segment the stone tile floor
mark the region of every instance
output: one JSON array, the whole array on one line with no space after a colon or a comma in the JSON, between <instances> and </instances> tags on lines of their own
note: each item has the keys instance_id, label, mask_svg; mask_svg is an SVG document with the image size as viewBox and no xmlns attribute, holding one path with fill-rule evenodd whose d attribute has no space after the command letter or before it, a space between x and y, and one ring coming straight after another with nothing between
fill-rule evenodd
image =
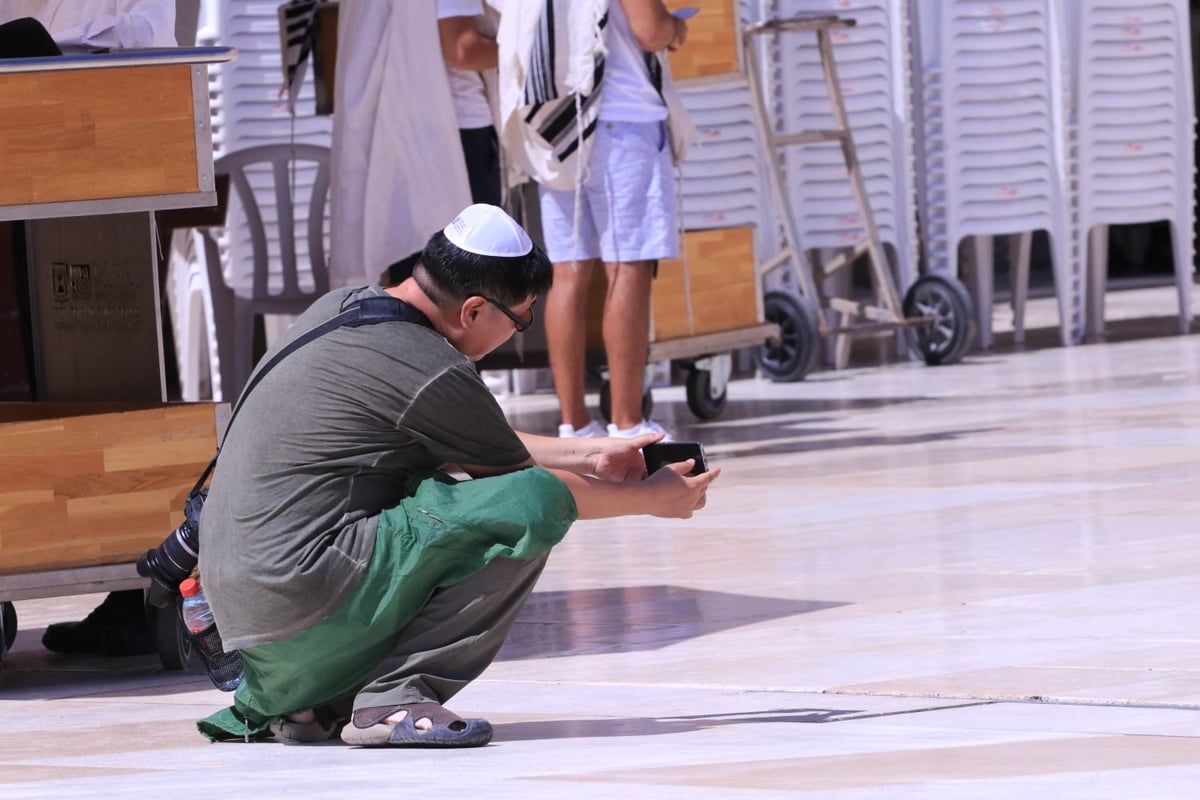
<instances>
[{"instance_id":1,"label":"stone tile floor","mask_svg":"<svg viewBox=\"0 0 1200 800\"><path fill-rule=\"evenodd\" d=\"M656 416L682 438L698 438L724 471L704 511L688 522L638 518L578 524L558 550L497 663L451 704L458 713L486 715L497 727L492 746L470 751L368 751L341 746L208 745L192 722L227 702L199 672L163 673L154 657L109 660L56 658L38 644L45 624L86 614L97 594L18 602L21 628L0 689L0 798L254 797L727 798L1098 800L1195 800L1200 789L1200 336L1161 336L1106 344L977 354L944 369L905 362L814 374L800 384L735 380L723 416L704 424L689 416L681 386L655 390ZM516 426L548 433L557 421L553 398L534 394L505 401Z\"/></svg>"}]
</instances>

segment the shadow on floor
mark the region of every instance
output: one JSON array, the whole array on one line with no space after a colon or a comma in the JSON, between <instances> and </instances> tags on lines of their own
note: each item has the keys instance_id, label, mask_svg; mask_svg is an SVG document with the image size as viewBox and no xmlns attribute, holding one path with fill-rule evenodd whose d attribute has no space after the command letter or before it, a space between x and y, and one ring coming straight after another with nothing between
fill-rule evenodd
<instances>
[{"instance_id":1,"label":"shadow on floor","mask_svg":"<svg viewBox=\"0 0 1200 800\"><path fill-rule=\"evenodd\" d=\"M748 713L699 715L659 718L631 717L615 718L559 720L543 720L495 724L495 740L497 744L516 741L556 740L572 738L603 738L633 736L651 736L684 733L735 725L760 724L822 724L855 717L863 712L859 709L774 709Z\"/></svg>"},{"instance_id":2,"label":"shadow on floor","mask_svg":"<svg viewBox=\"0 0 1200 800\"><path fill-rule=\"evenodd\" d=\"M497 660L514 660L650 650L740 626L842 606L843 602L796 600L715 592L668 585L540 592L532 594ZM66 656L49 652L39 645L44 628L20 630L14 649L5 654L0 700L27 700L104 695L150 696L212 688L195 655L186 672L164 672L157 656L100 657L94 656Z\"/></svg>"},{"instance_id":3,"label":"shadow on floor","mask_svg":"<svg viewBox=\"0 0 1200 800\"><path fill-rule=\"evenodd\" d=\"M848 605L842 602L785 599L718 592L667 585L658 585L566 591L535 592L530 597L497 660L516 660L652 650L732 628Z\"/></svg>"}]
</instances>

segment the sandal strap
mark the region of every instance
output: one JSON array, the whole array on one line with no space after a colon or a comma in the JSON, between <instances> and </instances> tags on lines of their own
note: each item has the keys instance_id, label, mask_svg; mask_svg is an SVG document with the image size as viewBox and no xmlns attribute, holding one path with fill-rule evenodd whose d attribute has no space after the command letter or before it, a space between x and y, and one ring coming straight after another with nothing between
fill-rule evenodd
<instances>
[{"instance_id":1,"label":"sandal strap","mask_svg":"<svg viewBox=\"0 0 1200 800\"><path fill-rule=\"evenodd\" d=\"M353 712L352 719L354 726L358 728L368 728L381 723L390 716L404 709L409 713L407 719L414 723L418 720L428 717L435 726L446 726L454 722L463 720L440 704L435 702L419 702L421 703L404 704L391 706L357 709Z\"/></svg>"}]
</instances>

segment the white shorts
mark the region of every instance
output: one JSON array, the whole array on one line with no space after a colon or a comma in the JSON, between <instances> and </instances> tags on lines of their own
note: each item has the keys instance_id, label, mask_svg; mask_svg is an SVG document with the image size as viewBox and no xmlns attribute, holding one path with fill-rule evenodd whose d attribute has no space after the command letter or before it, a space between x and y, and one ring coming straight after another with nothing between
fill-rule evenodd
<instances>
[{"instance_id":1,"label":"white shorts","mask_svg":"<svg viewBox=\"0 0 1200 800\"><path fill-rule=\"evenodd\" d=\"M553 263L600 258L604 263L629 262L677 257L679 248L676 182L665 121L642 123L600 120L597 125L581 194L582 210L578 235L573 248L575 191L539 188L542 230L547 254Z\"/></svg>"}]
</instances>

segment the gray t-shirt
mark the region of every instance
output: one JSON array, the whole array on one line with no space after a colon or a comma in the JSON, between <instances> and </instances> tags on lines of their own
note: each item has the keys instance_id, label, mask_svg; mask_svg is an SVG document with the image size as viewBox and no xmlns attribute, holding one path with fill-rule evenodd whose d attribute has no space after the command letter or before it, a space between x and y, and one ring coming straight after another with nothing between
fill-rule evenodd
<instances>
[{"instance_id":1,"label":"gray t-shirt","mask_svg":"<svg viewBox=\"0 0 1200 800\"><path fill-rule=\"evenodd\" d=\"M240 648L283 639L323 620L355 586L373 555L378 513L407 497L409 484L449 463L512 466L530 457L470 360L432 329L408 322L388 322L330 331L283 358L248 395L223 444L201 520L200 575L227 647ZM380 287L336 290L317 300L290 328L276 349L331 317L359 297L385 294Z\"/></svg>"}]
</instances>

